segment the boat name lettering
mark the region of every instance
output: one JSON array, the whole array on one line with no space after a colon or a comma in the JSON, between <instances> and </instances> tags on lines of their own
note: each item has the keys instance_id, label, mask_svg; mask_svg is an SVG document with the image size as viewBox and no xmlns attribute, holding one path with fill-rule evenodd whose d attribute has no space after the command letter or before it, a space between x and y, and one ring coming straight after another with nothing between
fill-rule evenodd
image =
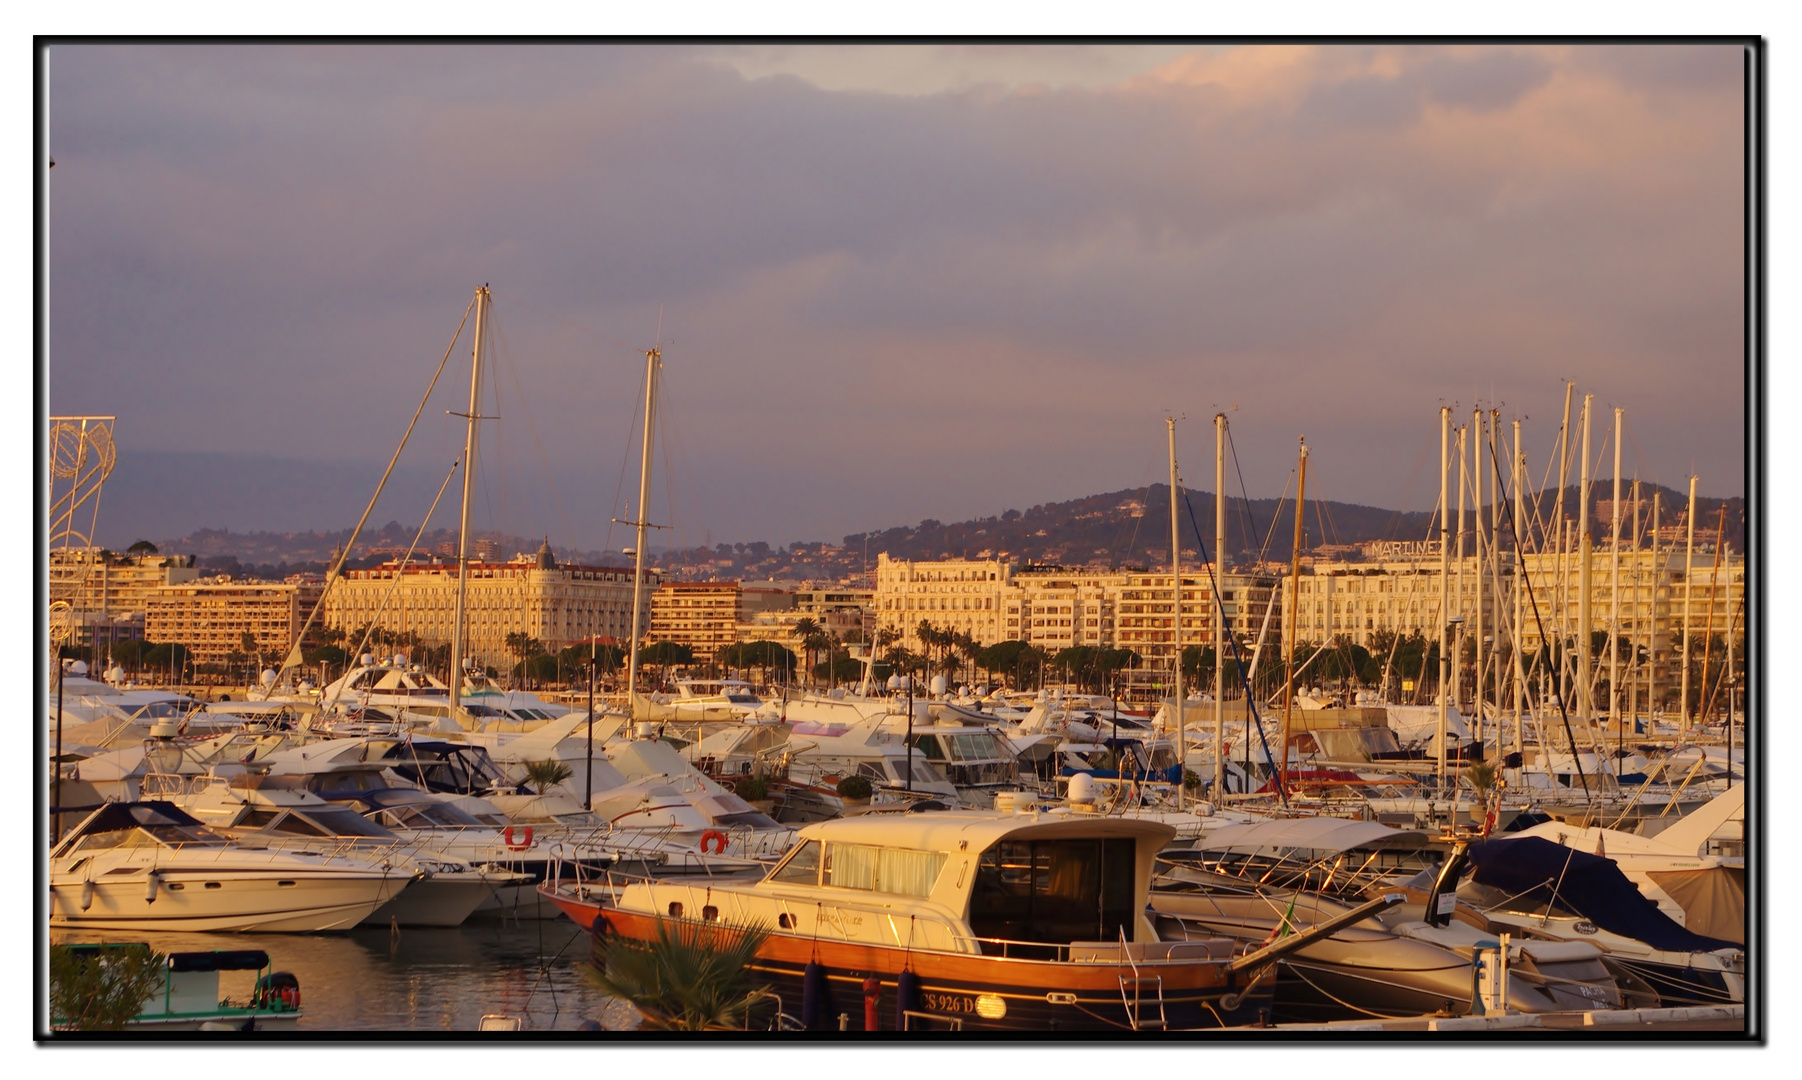
<instances>
[{"instance_id":1,"label":"boat name lettering","mask_svg":"<svg viewBox=\"0 0 1802 1080\"><path fill-rule=\"evenodd\" d=\"M1587 920L1578 920L1573 925L1573 930L1579 934L1590 935L1597 933L1597 928L1595 924Z\"/></svg>"},{"instance_id":2,"label":"boat name lettering","mask_svg":"<svg viewBox=\"0 0 1802 1080\"><path fill-rule=\"evenodd\" d=\"M976 999L967 995L930 993L922 993L922 1000L926 1010L936 1012L974 1013L976 1009Z\"/></svg>"}]
</instances>

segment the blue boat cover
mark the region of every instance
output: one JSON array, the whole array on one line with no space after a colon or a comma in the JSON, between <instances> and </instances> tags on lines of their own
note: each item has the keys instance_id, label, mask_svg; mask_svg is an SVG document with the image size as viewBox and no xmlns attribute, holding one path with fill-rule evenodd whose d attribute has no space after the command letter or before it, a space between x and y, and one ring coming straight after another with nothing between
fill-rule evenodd
<instances>
[{"instance_id":1,"label":"blue boat cover","mask_svg":"<svg viewBox=\"0 0 1802 1080\"><path fill-rule=\"evenodd\" d=\"M1739 944L1693 933L1668 917L1621 872L1614 860L1577 850L1539 837L1520 837L1471 844L1467 850L1473 867L1473 879L1478 883L1545 903L1555 903L1604 929L1669 952L1701 952L1740 948Z\"/></svg>"}]
</instances>

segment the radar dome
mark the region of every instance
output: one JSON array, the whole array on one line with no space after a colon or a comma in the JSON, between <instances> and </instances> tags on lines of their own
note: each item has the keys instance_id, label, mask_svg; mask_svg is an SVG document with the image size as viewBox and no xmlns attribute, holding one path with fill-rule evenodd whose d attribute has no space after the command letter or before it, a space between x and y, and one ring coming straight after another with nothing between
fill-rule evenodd
<instances>
[{"instance_id":1,"label":"radar dome","mask_svg":"<svg viewBox=\"0 0 1802 1080\"><path fill-rule=\"evenodd\" d=\"M1093 803L1095 796L1095 782L1093 776L1086 773L1079 773L1071 776L1068 786L1068 798L1071 803Z\"/></svg>"}]
</instances>

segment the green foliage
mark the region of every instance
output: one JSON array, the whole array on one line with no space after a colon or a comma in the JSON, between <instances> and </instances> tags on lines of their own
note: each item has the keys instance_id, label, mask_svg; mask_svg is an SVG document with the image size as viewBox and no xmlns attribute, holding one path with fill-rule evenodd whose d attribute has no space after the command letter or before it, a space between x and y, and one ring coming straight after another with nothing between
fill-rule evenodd
<instances>
[{"instance_id":1,"label":"green foliage","mask_svg":"<svg viewBox=\"0 0 1802 1080\"><path fill-rule=\"evenodd\" d=\"M740 798L748 802L757 802L768 798L768 785L764 778L754 775L744 775L737 780L734 786L734 793Z\"/></svg>"},{"instance_id":2,"label":"green foliage","mask_svg":"<svg viewBox=\"0 0 1802 1080\"><path fill-rule=\"evenodd\" d=\"M303 663L310 665L316 665L322 662L333 668L341 668L349 661L349 655L340 645L328 644L315 649L303 651Z\"/></svg>"},{"instance_id":3,"label":"green foliage","mask_svg":"<svg viewBox=\"0 0 1802 1080\"><path fill-rule=\"evenodd\" d=\"M841 683L862 678L863 666L861 661L845 655L839 655L815 665L814 672L816 676L834 683Z\"/></svg>"},{"instance_id":4,"label":"green foliage","mask_svg":"<svg viewBox=\"0 0 1802 1080\"><path fill-rule=\"evenodd\" d=\"M158 643L146 650L142 656L143 667L154 669L180 668L185 666L189 659L189 652L186 646L176 643Z\"/></svg>"},{"instance_id":5,"label":"green foliage","mask_svg":"<svg viewBox=\"0 0 1802 1080\"><path fill-rule=\"evenodd\" d=\"M1484 761L1477 761L1470 764L1465 770L1466 777L1481 798L1486 798L1493 789L1497 778L1497 769L1494 763Z\"/></svg>"},{"instance_id":6,"label":"green foliage","mask_svg":"<svg viewBox=\"0 0 1802 1080\"><path fill-rule=\"evenodd\" d=\"M154 555L158 553L158 547L153 543L146 540L140 540L135 542L126 549L126 554L135 556L140 555Z\"/></svg>"},{"instance_id":7,"label":"green foliage","mask_svg":"<svg viewBox=\"0 0 1802 1080\"><path fill-rule=\"evenodd\" d=\"M836 786L837 794L842 798L849 800L865 800L871 797L874 791L874 787L870 780L860 775L850 775L840 779Z\"/></svg>"},{"instance_id":8,"label":"green foliage","mask_svg":"<svg viewBox=\"0 0 1802 1080\"><path fill-rule=\"evenodd\" d=\"M588 976L595 988L631 1003L644 1018L644 1029L671 1031L727 1031L748 1029L752 1004L768 992L749 967L770 931L761 923L740 929L707 924L659 920L655 939L643 942L616 935L602 938L596 949L596 962L588 967Z\"/></svg>"},{"instance_id":9,"label":"green foliage","mask_svg":"<svg viewBox=\"0 0 1802 1080\"><path fill-rule=\"evenodd\" d=\"M641 665L652 665L664 667L693 664L693 649L688 645L671 641L660 641L642 648L639 653L639 661Z\"/></svg>"},{"instance_id":10,"label":"green foliage","mask_svg":"<svg viewBox=\"0 0 1802 1080\"><path fill-rule=\"evenodd\" d=\"M590 660L591 644L580 642L566 647L557 654L565 673L583 673ZM624 664L625 652L617 645L597 644L592 646L593 655L598 672L618 671Z\"/></svg>"},{"instance_id":11,"label":"green foliage","mask_svg":"<svg viewBox=\"0 0 1802 1080\"><path fill-rule=\"evenodd\" d=\"M165 957L140 944L85 947L52 944L49 953L50 1009L54 1029L69 1031L115 1031L123 1029L165 984Z\"/></svg>"},{"instance_id":12,"label":"green foliage","mask_svg":"<svg viewBox=\"0 0 1802 1080\"><path fill-rule=\"evenodd\" d=\"M744 669L759 668L787 671L795 669L796 659L794 652L777 642L765 640L739 643L725 647L716 656L716 661L728 668Z\"/></svg>"},{"instance_id":13,"label":"green foliage","mask_svg":"<svg viewBox=\"0 0 1802 1080\"><path fill-rule=\"evenodd\" d=\"M1035 688L1039 682L1040 672L1047 660L1047 653L1023 641L1013 640L1001 642L978 650L975 662L985 670L1000 676L1011 686L1018 689Z\"/></svg>"},{"instance_id":14,"label":"green foliage","mask_svg":"<svg viewBox=\"0 0 1802 1080\"><path fill-rule=\"evenodd\" d=\"M542 794L549 788L569 779L573 775L573 771L569 765L559 759L547 759L540 761L531 761L526 763L524 767L526 779L534 792Z\"/></svg>"}]
</instances>

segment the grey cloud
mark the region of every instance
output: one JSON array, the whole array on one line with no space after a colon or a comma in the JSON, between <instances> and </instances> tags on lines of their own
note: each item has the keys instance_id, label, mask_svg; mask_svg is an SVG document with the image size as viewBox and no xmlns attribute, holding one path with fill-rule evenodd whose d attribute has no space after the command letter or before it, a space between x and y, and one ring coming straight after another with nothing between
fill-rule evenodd
<instances>
[{"instance_id":1,"label":"grey cloud","mask_svg":"<svg viewBox=\"0 0 1802 1080\"><path fill-rule=\"evenodd\" d=\"M55 54L51 66L50 331L54 409L122 413L121 441L174 449L387 455L475 284L495 284L508 416L493 441L495 474L578 455L606 466L555 492L512 485L519 513L577 518L611 498L641 361L661 306L686 434L690 509L721 537L738 521L835 520L822 536L887 523L887 508L950 520L931 500L976 506L1047 472L1105 491L1178 391L1191 411L1223 398L1286 420L1298 394L1359 454L1414 453L1357 430L1431 422L1439 398L1552 396L1561 376L1644 386L1647 424L1704 408L1715 432L1735 421L1734 393L1686 392L1686 364L1738 347L1737 110L1712 90L1719 57L1624 61L1497 50L1407 50L1393 80L1358 76L1369 50L1323 54L1298 116L1199 85L1014 93L993 87L918 96L825 92L794 77L745 79L686 47L200 48L90 47ZM1642 157L1622 164L1573 162L1530 143L1448 155L1413 123L1429 102L1451 107L1458 123L1487 123L1581 64L1665 88L1670 139L1619 142ZM450 377L419 437L428 458L457 443L442 411L468 389ZM822 453L811 496L756 492ZM1267 448L1280 462L1293 446L1289 432Z\"/></svg>"}]
</instances>

